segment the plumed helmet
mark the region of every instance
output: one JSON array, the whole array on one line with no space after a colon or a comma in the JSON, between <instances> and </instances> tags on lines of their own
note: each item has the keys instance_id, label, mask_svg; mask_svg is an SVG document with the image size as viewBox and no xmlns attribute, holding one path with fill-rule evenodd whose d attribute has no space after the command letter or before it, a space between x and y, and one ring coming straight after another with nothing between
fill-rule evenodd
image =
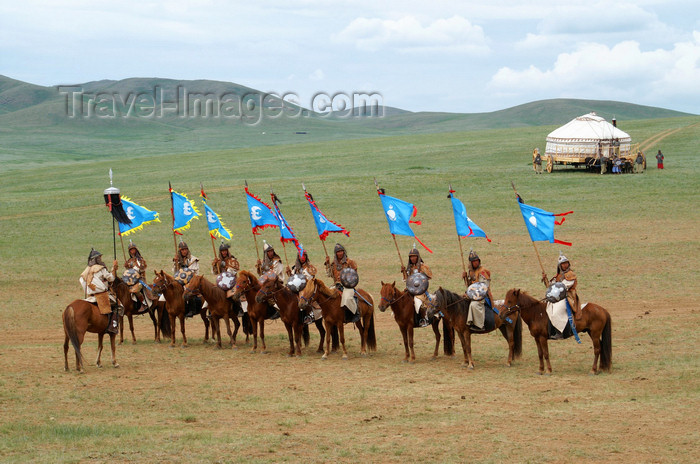
<instances>
[{"instance_id":1,"label":"plumed helmet","mask_svg":"<svg viewBox=\"0 0 700 464\"><path fill-rule=\"evenodd\" d=\"M222 241L221 245L220 243L219 251L221 252L221 251L230 249L230 244Z\"/></svg>"},{"instance_id":2,"label":"plumed helmet","mask_svg":"<svg viewBox=\"0 0 700 464\"><path fill-rule=\"evenodd\" d=\"M336 243L334 250L334 253L338 253L336 252L341 251L346 252L345 248L339 243Z\"/></svg>"},{"instance_id":3,"label":"plumed helmet","mask_svg":"<svg viewBox=\"0 0 700 464\"><path fill-rule=\"evenodd\" d=\"M93 248L91 248L88 259L88 265L99 257L103 254Z\"/></svg>"},{"instance_id":4,"label":"plumed helmet","mask_svg":"<svg viewBox=\"0 0 700 464\"><path fill-rule=\"evenodd\" d=\"M271 245L266 241L264 241L263 250L265 252L267 252L269 250L274 250L274 247Z\"/></svg>"},{"instance_id":5,"label":"plumed helmet","mask_svg":"<svg viewBox=\"0 0 700 464\"><path fill-rule=\"evenodd\" d=\"M560 265L564 263L565 262L569 262L568 258L560 252L560 254L558 260L558 264Z\"/></svg>"},{"instance_id":6,"label":"plumed helmet","mask_svg":"<svg viewBox=\"0 0 700 464\"><path fill-rule=\"evenodd\" d=\"M130 238L128 250L130 251L132 249L136 249L138 250L137 246L133 242Z\"/></svg>"},{"instance_id":7,"label":"plumed helmet","mask_svg":"<svg viewBox=\"0 0 700 464\"><path fill-rule=\"evenodd\" d=\"M189 249L187 245L184 241L180 241L179 245L179 249Z\"/></svg>"},{"instance_id":8,"label":"plumed helmet","mask_svg":"<svg viewBox=\"0 0 700 464\"><path fill-rule=\"evenodd\" d=\"M471 249L469 255L468 260L471 262L475 261L480 260L480 259L477 253L476 253L472 250Z\"/></svg>"},{"instance_id":9,"label":"plumed helmet","mask_svg":"<svg viewBox=\"0 0 700 464\"><path fill-rule=\"evenodd\" d=\"M420 259L420 254L417 248L414 245L413 249L411 249L408 255L409 257L412 256L418 256Z\"/></svg>"}]
</instances>

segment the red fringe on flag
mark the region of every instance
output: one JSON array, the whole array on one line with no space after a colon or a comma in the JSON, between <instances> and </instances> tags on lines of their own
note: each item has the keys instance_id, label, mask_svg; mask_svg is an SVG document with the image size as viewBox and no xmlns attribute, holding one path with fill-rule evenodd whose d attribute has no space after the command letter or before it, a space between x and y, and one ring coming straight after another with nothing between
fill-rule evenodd
<instances>
[{"instance_id":1,"label":"red fringe on flag","mask_svg":"<svg viewBox=\"0 0 700 464\"><path fill-rule=\"evenodd\" d=\"M566 242L556 239L554 239L554 243L555 243L567 246L572 246L572 243L570 242Z\"/></svg>"},{"instance_id":2,"label":"red fringe on flag","mask_svg":"<svg viewBox=\"0 0 700 464\"><path fill-rule=\"evenodd\" d=\"M561 225L565 221L565 217L563 217L569 214L573 213L573 211L568 211L568 212L556 214L554 214L555 218L557 216L562 216L562 218L559 222L555 220L555 224L557 225Z\"/></svg>"},{"instance_id":3,"label":"red fringe on flag","mask_svg":"<svg viewBox=\"0 0 700 464\"><path fill-rule=\"evenodd\" d=\"M423 243L421 241L417 236L414 236L414 237L418 243L430 253L432 254L434 252L431 250Z\"/></svg>"}]
</instances>

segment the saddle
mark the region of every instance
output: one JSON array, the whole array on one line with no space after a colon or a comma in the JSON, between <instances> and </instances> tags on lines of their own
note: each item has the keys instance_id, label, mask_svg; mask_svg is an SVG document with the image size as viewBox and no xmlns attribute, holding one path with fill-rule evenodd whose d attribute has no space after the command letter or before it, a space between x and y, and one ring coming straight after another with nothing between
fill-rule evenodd
<instances>
[{"instance_id":1,"label":"saddle","mask_svg":"<svg viewBox=\"0 0 700 464\"><path fill-rule=\"evenodd\" d=\"M567 339L573 336L573 332L570 324L568 321L565 327L563 332L559 332L552 324L550 320L548 320L548 339L551 340Z\"/></svg>"}]
</instances>

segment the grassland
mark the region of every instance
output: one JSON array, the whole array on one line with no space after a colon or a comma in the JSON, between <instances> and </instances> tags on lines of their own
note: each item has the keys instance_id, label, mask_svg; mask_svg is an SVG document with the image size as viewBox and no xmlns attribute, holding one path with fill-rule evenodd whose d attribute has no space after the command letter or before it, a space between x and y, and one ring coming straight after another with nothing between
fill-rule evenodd
<instances>
[{"instance_id":1,"label":"grassland","mask_svg":"<svg viewBox=\"0 0 700 464\"><path fill-rule=\"evenodd\" d=\"M367 138L159 155L125 153L120 157L17 166L0 173L0 289L0 400L4 419L0 429L0 459L4 462L357 462L504 462L698 462L700 370L697 359L700 287L695 262L700 256L698 117L629 121L624 128L639 142L671 128L683 128L647 150L650 156L660 147L666 155L666 170L656 170L653 162L643 175L602 176L571 169L535 177L529 164L532 147L543 145L549 126ZM167 268L173 252L167 184L195 199L201 180L213 206L234 232L233 251L244 268L252 268L255 256L243 194L244 179L263 199L273 185L286 216L317 264L323 256L300 184L304 182L326 214L352 230L342 241L359 265L361 285L377 297L380 280L398 280L399 264L374 187L373 176L390 194L415 203L423 225L414 229L435 254L424 256L435 274L434 284L458 291L461 266L447 192L450 182L472 217L494 241L468 240L494 274L494 295L501 296L512 286L541 293L538 265L511 191L511 179L527 202L551 211L575 210L556 235L575 244L565 251L579 277L581 298L607 306L613 317L613 373L588 377L592 351L587 338L579 347L572 340L550 344L554 376L536 377L536 351L530 336L524 332L524 356L510 369L505 367L506 343L496 335L478 336L473 343L477 366L473 372L459 369L460 356L429 361L433 336L426 331L417 332L417 364L403 365L400 335L389 313L377 314L378 352L361 359L357 332L349 333L350 360L342 363L338 355L324 362L309 348L299 359L286 359L281 323L267 326L269 355L251 355L246 348L217 350L202 343L202 322L188 322L191 346L185 349L153 344L148 322L137 319L139 344L119 347L120 369L88 367L88 374L63 373L61 311L69 301L80 296L77 280L92 245L112 257L111 221L101 199L110 166L124 195L160 213L162 221L133 236L152 269ZM205 262L211 259L211 243L200 219L184 236L193 252ZM542 243L537 245L549 272L553 272L560 247ZM94 334L83 345L88 360L94 356ZM404 258L413 241L398 237ZM263 237L277 244L274 231Z\"/></svg>"}]
</instances>

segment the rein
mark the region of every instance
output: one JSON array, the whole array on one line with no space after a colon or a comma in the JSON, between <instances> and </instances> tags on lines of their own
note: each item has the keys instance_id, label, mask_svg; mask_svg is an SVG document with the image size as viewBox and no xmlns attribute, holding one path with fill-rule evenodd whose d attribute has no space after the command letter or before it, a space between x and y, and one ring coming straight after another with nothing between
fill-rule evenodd
<instances>
[{"instance_id":1,"label":"rein","mask_svg":"<svg viewBox=\"0 0 700 464\"><path fill-rule=\"evenodd\" d=\"M395 298L391 300L381 295L381 299L387 302L387 305L391 305L398 302L399 301L410 292L405 291L397 298ZM393 297L398 290L398 289L394 288L394 292Z\"/></svg>"}]
</instances>

